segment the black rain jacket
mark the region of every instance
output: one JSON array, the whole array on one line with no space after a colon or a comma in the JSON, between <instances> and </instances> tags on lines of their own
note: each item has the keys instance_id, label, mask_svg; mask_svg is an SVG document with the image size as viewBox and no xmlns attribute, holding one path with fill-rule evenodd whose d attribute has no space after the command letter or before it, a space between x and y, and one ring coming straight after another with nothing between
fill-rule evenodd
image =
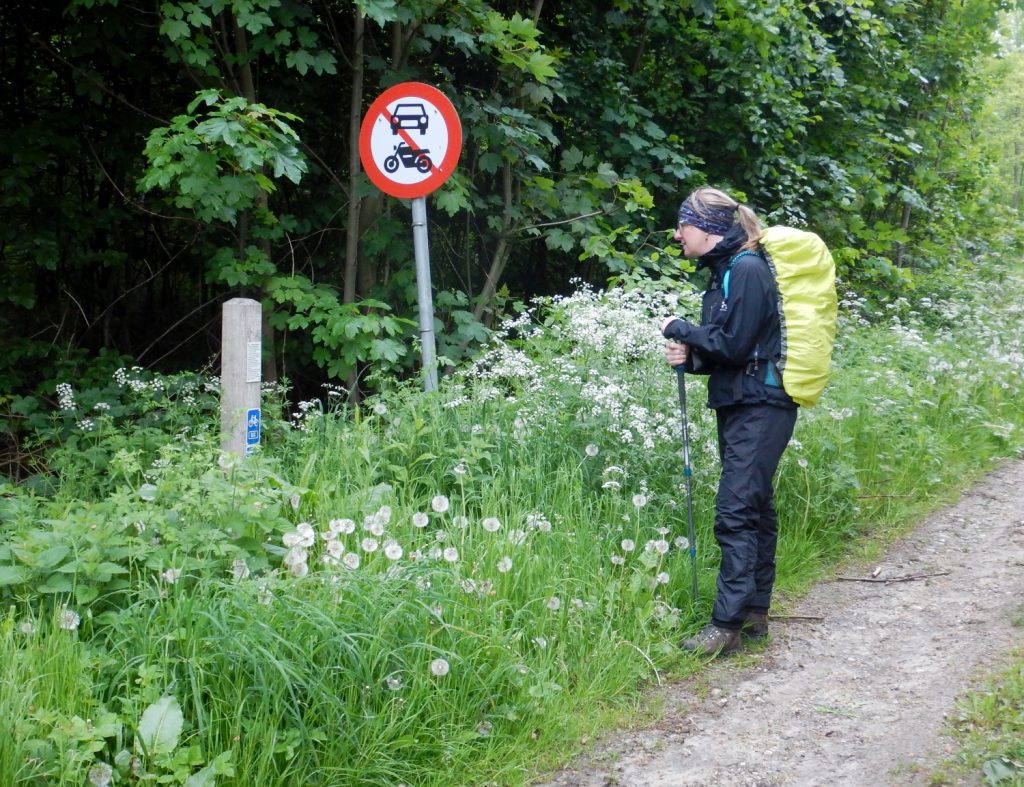
<instances>
[{"instance_id":1,"label":"black rain jacket","mask_svg":"<svg viewBox=\"0 0 1024 787\"><path fill-rule=\"evenodd\" d=\"M788 408L797 406L781 387L781 375L776 364L781 357L781 330L776 282L768 264L761 253L743 254L729 267L730 262L747 239L741 226L736 225L709 253L699 258L698 269L706 267L712 272L702 302L701 326L677 318L665 327L664 334L666 338L687 344L692 349L684 368L686 372L710 375L708 383L708 408L715 409L740 404L762 403ZM728 302L724 297L722 283L726 270L730 270ZM765 382L769 368L779 385L770 385Z\"/></svg>"}]
</instances>

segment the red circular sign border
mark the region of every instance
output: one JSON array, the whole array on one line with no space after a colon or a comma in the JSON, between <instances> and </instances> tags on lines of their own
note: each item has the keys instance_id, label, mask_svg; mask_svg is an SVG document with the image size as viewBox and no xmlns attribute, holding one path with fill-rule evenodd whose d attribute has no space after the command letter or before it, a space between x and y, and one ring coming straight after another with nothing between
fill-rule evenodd
<instances>
[{"instance_id":1,"label":"red circular sign border","mask_svg":"<svg viewBox=\"0 0 1024 787\"><path fill-rule=\"evenodd\" d=\"M389 88L377 97L364 116L361 127L359 143L360 157L364 170L372 182L383 192L399 198L410 199L424 196L436 190L450 177L461 154L462 142L462 132L461 123L454 107L446 95L432 86L417 82L404 82ZM384 113L387 105L398 98L419 98L431 102L440 112L448 133L448 144L444 159L430 176L422 181L412 184L400 184L387 178L374 161L370 145L373 127L378 116Z\"/></svg>"}]
</instances>

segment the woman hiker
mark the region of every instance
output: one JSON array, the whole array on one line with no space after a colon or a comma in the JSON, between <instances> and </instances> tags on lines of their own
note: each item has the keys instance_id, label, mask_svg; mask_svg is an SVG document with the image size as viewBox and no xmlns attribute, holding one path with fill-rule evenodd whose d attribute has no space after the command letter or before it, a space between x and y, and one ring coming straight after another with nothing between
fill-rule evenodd
<instances>
[{"instance_id":1,"label":"woman hiker","mask_svg":"<svg viewBox=\"0 0 1024 787\"><path fill-rule=\"evenodd\" d=\"M676 317L665 318L660 329L667 340L665 355L669 364L690 373L708 375L708 407L715 411L722 469L717 493L714 532L722 554L711 621L694 637L682 642L682 648L700 655L730 654L741 646L741 632L758 638L768 635L767 618L775 575L777 520L774 504L773 476L794 429L798 407L783 388L777 364L782 352L777 290L773 274L758 246L761 226L755 213L718 189L700 188L688 196L679 207L675 239L682 244L684 257L699 259L698 268L709 268L711 277L703 297L700 326Z\"/></svg>"}]
</instances>

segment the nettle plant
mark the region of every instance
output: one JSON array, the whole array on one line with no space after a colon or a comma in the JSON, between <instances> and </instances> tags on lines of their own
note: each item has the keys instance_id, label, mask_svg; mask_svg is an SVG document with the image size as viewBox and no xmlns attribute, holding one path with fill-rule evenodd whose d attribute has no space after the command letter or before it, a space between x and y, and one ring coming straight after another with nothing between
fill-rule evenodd
<instances>
[{"instance_id":1,"label":"nettle plant","mask_svg":"<svg viewBox=\"0 0 1024 787\"><path fill-rule=\"evenodd\" d=\"M89 608L89 616L120 607L150 584L169 584L205 574L228 576L241 570L261 570L269 560L262 544L293 524L294 503L301 491L280 476L271 463L257 459L245 463L220 451L215 407L217 382L192 376L161 376L120 368L109 387L78 392L67 383L59 385L59 410L46 437L57 442L49 454L55 488L49 496L27 487L4 486L0 506L9 524L0 534L0 597L30 597L41 606L66 604ZM268 396L267 412L272 418L278 405Z\"/></svg>"}]
</instances>

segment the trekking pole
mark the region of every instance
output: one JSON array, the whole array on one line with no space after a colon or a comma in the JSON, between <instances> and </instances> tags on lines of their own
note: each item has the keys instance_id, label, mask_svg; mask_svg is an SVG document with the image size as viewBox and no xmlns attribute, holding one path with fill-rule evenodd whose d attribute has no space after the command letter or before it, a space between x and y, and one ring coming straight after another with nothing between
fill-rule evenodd
<instances>
[{"instance_id":1,"label":"trekking pole","mask_svg":"<svg viewBox=\"0 0 1024 787\"><path fill-rule=\"evenodd\" d=\"M683 444L684 474L686 488L689 534L689 548L691 565L693 601L696 601L698 596L698 582L696 564L695 530L693 510L692 489L692 473L690 463L688 418L687 414L685 376L684 367L681 365L676 367L681 416Z\"/></svg>"}]
</instances>

